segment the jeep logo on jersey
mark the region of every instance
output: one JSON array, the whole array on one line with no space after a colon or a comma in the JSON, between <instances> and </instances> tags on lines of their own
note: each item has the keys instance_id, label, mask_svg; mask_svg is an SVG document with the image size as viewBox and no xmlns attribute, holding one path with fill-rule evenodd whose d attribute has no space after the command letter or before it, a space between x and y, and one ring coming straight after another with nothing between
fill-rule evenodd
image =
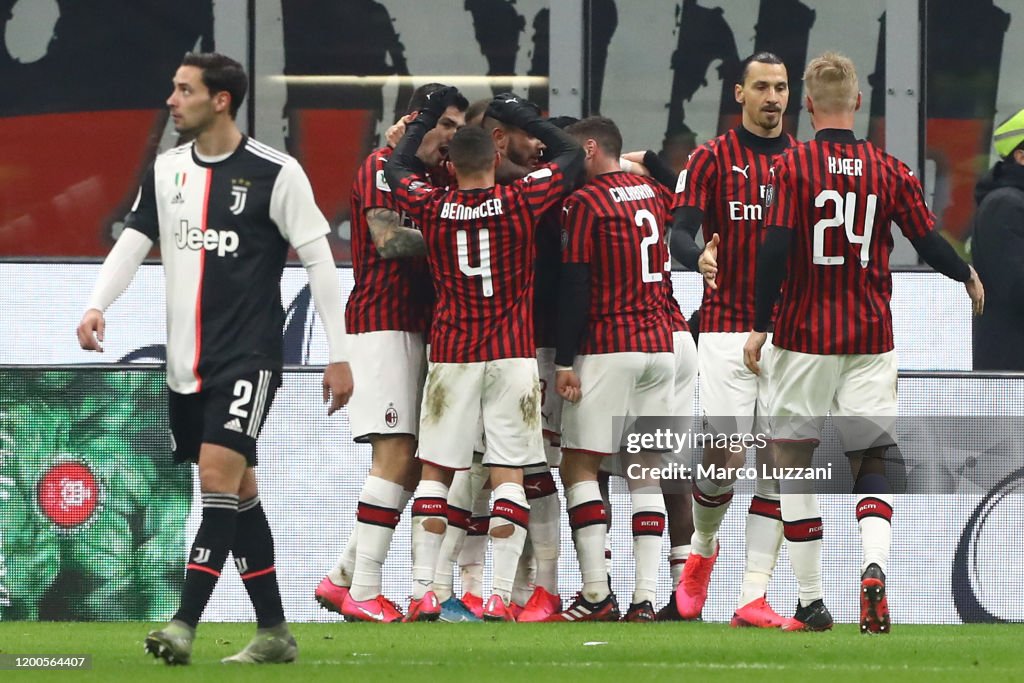
<instances>
[{"instance_id":1,"label":"jeep logo on jersey","mask_svg":"<svg viewBox=\"0 0 1024 683\"><path fill-rule=\"evenodd\" d=\"M229 210L235 215L241 214L245 207L248 188L251 183L243 179L238 180L234 180L232 186L231 190L233 202Z\"/></svg>"},{"instance_id":2,"label":"jeep logo on jersey","mask_svg":"<svg viewBox=\"0 0 1024 683\"><path fill-rule=\"evenodd\" d=\"M175 234L175 243L178 248L196 250L204 249L211 252L216 252L218 256L224 256L229 253L234 254L237 250L239 243L238 233L232 230L217 230L209 229L205 231L189 226L187 221L181 220Z\"/></svg>"}]
</instances>

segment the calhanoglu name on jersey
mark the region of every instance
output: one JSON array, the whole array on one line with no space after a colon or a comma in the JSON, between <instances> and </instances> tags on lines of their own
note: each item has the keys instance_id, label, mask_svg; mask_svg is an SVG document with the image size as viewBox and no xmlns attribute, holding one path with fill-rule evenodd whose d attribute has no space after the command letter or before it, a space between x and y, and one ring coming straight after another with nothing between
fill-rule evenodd
<instances>
[{"instance_id":1,"label":"calhanoglu name on jersey","mask_svg":"<svg viewBox=\"0 0 1024 683\"><path fill-rule=\"evenodd\" d=\"M710 464L700 464L695 467L674 463L658 467L645 467L638 463L633 463L626 468L626 477L635 480L685 480L690 481L699 479L726 480L782 480L827 481L832 479L832 463L822 467L785 467L763 464L759 467L748 466L732 468Z\"/></svg>"}]
</instances>

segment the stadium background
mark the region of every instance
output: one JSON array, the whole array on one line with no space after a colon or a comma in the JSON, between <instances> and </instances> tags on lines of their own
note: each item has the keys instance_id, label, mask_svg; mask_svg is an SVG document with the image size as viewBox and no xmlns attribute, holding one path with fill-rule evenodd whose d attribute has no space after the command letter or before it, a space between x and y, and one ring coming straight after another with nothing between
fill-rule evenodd
<instances>
[{"instance_id":1,"label":"stadium background","mask_svg":"<svg viewBox=\"0 0 1024 683\"><path fill-rule=\"evenodd\" d=\"M331 241L341 263L348 258L348 195L352 174L411 88L431 76L449 75L473 99L512 88L559 114L601 113L621 121L628 148L655 148L677 163L691 144L713 136L739 120L730 85L739 59L757 49L773 49L786 59L795 85L805 57L832 48L852 56L860 71L865 105L856 130L911 163L921 175L943 232L963 248L969 235L972 184L991 163L990 130L1020 107L1024 72L1007 67L1024 59L1024 1L876 0L861 3L785 0L557 0L337 0L332 2L99 0L81 4L42 0L6 0L1 3L0 119L0 308L9 324L0 355L0 618L165 619L173 610L186 544L199 521L188 471L167 467L160 371L73 370L80 362L159 361L164 334L162 273L145 266L129 291L110 311L107 353L100 357L79 351L72 336L100 260L116 237L140 175L155 153L177 143L163 107L170 76L187 48L216 49L240 58L253 76L253 92L239 117L242 129L299 157L310 174L319 203L335 228ZM1015 593L1024 565L1019 544L1001 542L1024 525L1022 498L1008 493L1024 482L1019 445L962 416L1024 415L1020 378L970 374L970 317L959 286L917 269L912 249L897 241L894 310L901 369L901 410L943 417L958 443L928 441L949 480L943 494L907 496L898 505L890 592L897 622L1024 621ZM346 539L369 451L350 442L346 420L325 420L315 372L289 372L262 439L264 498L277 535L286 611L292 620L321 620L310 593ZM826 498L826 590L838 621L852 621L859 557L851 499ZM291 312L285 343L293 365L321 363L326 350L299 269L289 269L281 292ZM742 515L732 514L723 528L723 552L705 615L727 620L742 566ZM385 572L385 593L403 599L409 574L408 523L403 520ZM206 615L213 620L251 619L241 584L233 576L221 584ZM629 534L619 515L613 532L616 591L630 585ZM769 597L784 610L796 597L784 555ZM700 299L696 277L675 273L677 295L688 313ZM786 129L805 139L811 130L794 88ZM563 537L562 586L567 595L577 587L572 549ZM997 461L982 477L971 474L984 456ZM628 498L617 487L612 509L627 510ZM662 603L668 596L667 569L658 590Z\"/></svg>"}]
</instances>

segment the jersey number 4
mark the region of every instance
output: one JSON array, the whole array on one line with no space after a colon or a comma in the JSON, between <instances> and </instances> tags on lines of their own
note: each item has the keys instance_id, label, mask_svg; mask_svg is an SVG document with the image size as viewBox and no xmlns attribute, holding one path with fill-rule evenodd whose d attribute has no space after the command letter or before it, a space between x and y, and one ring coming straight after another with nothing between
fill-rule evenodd
<instances>
[{"instance_id":1,"label":"jersey number 4","mask_svg":"<svg viewBox=\"0 0 1024 683\"><path fill-rule=\"evenodd\" d=\"M657 220L653 213L646 209L640 209L635 214L634 219L637 226L648 228L649 234L641 240L641 269L642 281L646 283L659 282L663 280L663 272L651 270L652 250L663 238L660 232ZM671 258L669 255L661 269L667 272L671 271Z\"/></svg>"},{"instance_id":2,"label":"jersey number 4","mask_svg":"<svg viewBox=\"0 0 1024 683\"><path fill-rule=\"evenodd\" d=\"M469 277L481 277L482 293L483 297L492 297L494 293L491 268L491 257L489 243L489 229L483 228L478 231L479 265L474 266L469 263L469 243L468 232L464 230L456 231L457 250L460 272Z\"/></svg>"},{"instance_id":3,"label":"jersey number 4","mask_svg":"<svg viewBox=\"0 0 1024 683\"><path fill-rule=\"evenodd\" d=\"M870 245L877 202L877 196L869 193L866 198L864 224L863 231L858 235L855 231L858 195L853 192L847 192L845 197L835 190L824 190L815 197L815 206L820 209L831 203L834 209L832 216L816 222L813 229L813 261L814 265L836 266L845 264L845 256L826 256L824 252L825 248L825 232L830 228L844 226L848 242L860 247L859 261L862 268L867 268L870 256Z\"/></svg>"}]
</instances>

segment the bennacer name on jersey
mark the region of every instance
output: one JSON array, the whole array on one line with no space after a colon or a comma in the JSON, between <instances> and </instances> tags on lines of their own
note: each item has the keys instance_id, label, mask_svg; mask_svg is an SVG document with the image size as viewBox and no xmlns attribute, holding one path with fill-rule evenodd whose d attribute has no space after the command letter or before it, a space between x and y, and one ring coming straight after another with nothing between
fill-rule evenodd
<instances>
[{"instance_id":1,"label":"bennacer name on jersey","mask_svg":"<svg viewBox=\"0 0 1024 683\"><path fill-rule=\"evenodd\" d=\"M498 215L503 215L502 199L498 198L493 198L482 202L479 206L472 207L453 202L446 202L441 205L439 219L461 220L469 220Z\"/></svg>"},{"instance_id":2,"label":"bennacer name on jersey","mask_svg":"<svg viewBox=\"0 0 1024 683\"><path fill-rule=\"evenodd\" d=\"M204 250L215 253L222 258L228 254L235 256L239 245L239 234L233 230L220 230L208 229L204 231L196 226L190 226L186 220L181 220L175 232L175 244L179 249Z\"/></svg>"}]
</instances>

